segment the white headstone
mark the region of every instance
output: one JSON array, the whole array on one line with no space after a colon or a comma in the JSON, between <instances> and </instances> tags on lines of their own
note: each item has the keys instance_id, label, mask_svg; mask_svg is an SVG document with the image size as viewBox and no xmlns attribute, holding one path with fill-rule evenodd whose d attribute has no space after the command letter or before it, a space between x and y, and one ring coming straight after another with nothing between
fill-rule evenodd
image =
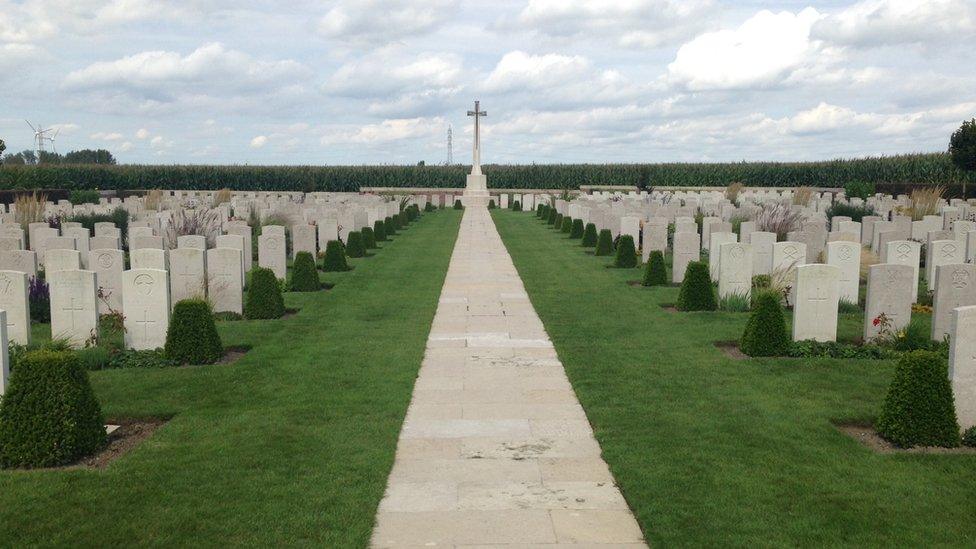
<instances>
[{"instance_id":1,"label":"white headstone","mask_svg":"<svg viewBox=\"0 0 976 549\"><path fill-rule=\"evenodd\" d=\"M141 249L131 250L129 256L131 269L141 269L166 270L168 269L166 250L159 248L139 248Z\"/></svg>"},{"instance_id":2,"label":"white headstone","mask_svg":"<svg viewBox=\"0 0 976 549\"><path fill-rule=\"evenodd\" d=\"M855 304L859 303L860 274L861 260L861 248L860 243L841 241L827 243L826 263L840 268L840 278L839 282L840 300Z\"/></svg>"},{"instance_id":3,"label":"white headstone","mask_svg":"<svg viewBox=\"0 0 976 549\"><path fill-rule=\"evenodd\" d=\"M911 320L912 304L912 285L914 273L911 266L887 263L873 265L869 267L864 322L864 331L863 336L865 341L870 341L878 336L883 326L873 322L883 314L889 319L891 332L896 332L908 326Z\"/></svg>"},{"instance_id":4,"label":"white headstone","mask_svg":"<svg viewBox=\"0 0 976 549\"><path fill-rule=\"evenodd\" d=\"M123 304L125 332L125 344L127 348L139 350L150 350L164 347L169 324L170 302L166 271L155 269L131 269L123 273Z\"/></svg>"},{"instance_id":5,"label":"white headstone","mask_svg":"<svg viewBox=\"0 0 976 549\"><path fill-rule=\"evenodd\" d=\"M719 251L720 259L719 286L719 297L724 298L736 295L747 297L751 296L753 259L751 245L732 242L720 244ZM717 234L712 234L713 245Z\"/></svg>"},{"instance_id":6,"label":"white headstone","mask_svg":"<svg viewBox=\"0 0 976 549\"><path fill-rule=\"evenodd\" d=\"M45 253L44 267L46 274L58 270L76 270L81 268L81 263L80 252L73 249L67 249L56 248L48 249Z\"/></svg>"},{"instance_id":7,"label":"white headstone","mask_svg":"<svg viewBox=\"0 0 976 549\"><path fill-rule=\"evenodd\" d=\"M206 286L205 249L188 247L171 250L169 256L170 298L173 305L182 300L194 298L206 299Z\"/></svg>"},{"instance_id":8,"label":"white headstone","mask_svg":"<svg viewBox=\"0 0 976 549\"><path fill-rule=\"evenodd\" d=\"M680 283L683 281L687 267L690 262L700 260L700 238L698 234L694 232L687 232L685 233L675 233L673 241L673 250L672 283Z\"/></svg>"},{"instance_id":9,"label":"white headstone","mask_svg":"<svg viewBox=\"0 0 976 549\"><path fill-rule=\"evenodd\" d=\"M77 270L68 270L64 271L55 271L47 275L50 292L51 322L52 338L66 338L73 347L80 348L98 334L98 321L96 287L96 275L93 271Z\"/></svg>"},{"instance_id":10,"label":"white headstone","mask_svg":"<svg viewBox=\"0 0 976 549\"><path fill-rule=\"evenodd\" d=\"M31 340L30 308L29 303L28 274L18 271L0 271L0 309L6 311L6 320L2 324L6 327L8 337L11 342L23 345L29 345Z\"/></svg>"},{"instance_id":11,"label":"white headstone","mask_svg":"<svg viewBox=\"0 0 976 549\"><path fill-rule=\"evenodd\" d=\"M737 242L737 234L730 232L711 232L709 248L709 265L710 275L713 282L719 282L720 265L721 261L720 246L724 244Z\"/></svg>"},{"instance_id":12,"label":"white headstone","mask_svg":"<svg viewBox=\"0 0 976 549\"><path fill-rule=\"evenodd\" d=\"M964 246L954 239L952 240L938 240L930 242L927 249L926 278L929 284L929 289L932 290L937 287L936 268L942 265L947 265L961 263L965 262Z\"/></svg>"},{"instance_id":13,"label":"white headstone","mask_svg":"<svg viewBox=\"0 0 976 549\"><path fill-rule=\"evenodd\" d=\"M967 306L953 309L950 343L949 375L952 385L957 418L961 429L965 430L976 425L976 336L976 306Z\"/></svg>"},{"instance_id":14,"label":"white headstone","mask_svg":"<svg viewBox=\"0 0 976 549\"><path fill-rule=\"evenodd\" d=\"M89 252L89 265L96 274L96 279L100 296L98 300L98 314L107 314L113 311L122 313L122 293L123 289L122 280L122 274L124 270L124 254L122 250L112 248L110 249L94 249Z\"/></svg>"},{"instance_id":15,"label":"white headstone","mask_svg":"<svg viewBox=\"0 0 976 549\"><path fill-rule=\"evenodd\" d=\"M177 248L192 248L206 251L207 245L206 237L201 235L183 235L177 237Z\"/></svg>"},{"instance_id":16,"label":"white headstone","mask_svg":"<svg viewBox=\"0 0 976 549\"><path fill-rule=\"evenodd\" d=\"M976 305L976 265L966 264L940 265L936 270L936 287L933 300L932 327L932 340L941 341L950 331L952 309Z\"/></svg>"},{"instance_id":17,"label":"white headstone","mask_svg":"<svg viewBox=\"0 0 976 549\"><path fill-rule=\"evenodd\" d=\"M793 318L793 341L800 341L812 339L821 342L836 341L839 298L839 285L840 273L838 267L822 264L809 264L796 267L796 295Z\"/></svg>"},{"instance_id":18,"label":"white headstone","mask_svg":"<svg viewBox=\"0 0 976 549\"><path fill-rule=\"evenodd\" d=\"M243 239L243 246L240 248L242 253L243 268L245 273L251 270L253 262L253 237L251 227L245 224L236 224L227 226L226 231L228 235L240 235ZM217 244L218 248L221 245Z\"/></svg>"},{"instance_id":19,"label":"white headstone","mask_svg":"<svg viewBox=\"0 0 976 549\"><path fill-rule=\"evenodd\" d=\"M8 250L6 251L0 251L0 270L10 270L24 272L30 277L35 277L37 274L37 257L36 252L29 250Z\"/></svg>"},{"instance_id":20,"label":"white headstone","mask_svg":"<svg viewBox=\"0 0 976 549\"><path fill-rule=\"evenodd\" d=\"M750 241L753 251L753 259L754 263L753 270L755 275L767 275L771 273L773 264L773 250L777 237L776 233L761 231L755 231L750 234Z\"/></svg>"},{"instance_id":21,"label":"white headstone","mask_svg":"<svg viewBox=\"0 0 976 549\"><path fill-rule=\"evenodd\" d=\"M259 266L270 269L275 273L276 278L281 279L285 279L287 275L287 268L286 241L283 235L263 232L258 239Z\"/></svg>"},{"instance_id":22,"label":"white headstone","mask_svg":"<svg viewBox=\"0 0 976 549\"><path fill-rule=\"evenodd\" d=\"M901 265L907 265L913 268L913 279L911 297L913 303L917 302L920 264L920 251L921 245L917 242L909 240L901 240L899 241L893 241L888 243L883 256L883 262Z\"/></svg>"},{"instance_id":23,"label":"white headstone","mask_svg":"<svg viewBox=\"0 0 976 549\"><path fill-rule=\"evenodd\" d=\"M243 290L243 278L241 252L239 248L224 248L218 247L206 251L208 290L208 296L213 305L214 312L232 312L240 314L243 312L242 294Z\"/></svg>"},{"instance_id":24,"label":"white headstone","mask_svg":"<svg viewBox=\"0 0 976 549\"><path fill-rule=\"evenodd\" d=\"M314 259L316 255L316 227L308 224L300 224L292 226L292 243L293 259L300 252L309 252Z\"/></svg>"}]
</instances>

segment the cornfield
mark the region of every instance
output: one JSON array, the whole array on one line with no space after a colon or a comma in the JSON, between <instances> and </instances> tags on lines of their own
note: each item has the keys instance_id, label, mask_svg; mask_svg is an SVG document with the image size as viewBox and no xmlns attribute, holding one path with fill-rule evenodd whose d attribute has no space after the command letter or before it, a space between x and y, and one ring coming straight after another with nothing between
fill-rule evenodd
<instances>
[{"instance_id":1,"label":"cornfield","mask_svg":"<svg viewBox=\"0 0 976 549\"><path fill-rule=\"evenodd\" d=\"M901 187L940 184L956 186L965 181L976 184L976 175L963 173L954 167L946 153L933 153L815 162L776 163L766 162L717 163L483 165L491 188L525 188L573 189L583 185L637 185L643 188L659 186L725 186L738 181L747 186L841 187L854 180ZM456 188L464 185L470 166L215 166L193 165L41 165L41 166L0 166L0 189L85 189L144 190L160 188L198 190L223 189L257 191L356 191L361 187L424 187Z\"/></svg>"}]
</instances>

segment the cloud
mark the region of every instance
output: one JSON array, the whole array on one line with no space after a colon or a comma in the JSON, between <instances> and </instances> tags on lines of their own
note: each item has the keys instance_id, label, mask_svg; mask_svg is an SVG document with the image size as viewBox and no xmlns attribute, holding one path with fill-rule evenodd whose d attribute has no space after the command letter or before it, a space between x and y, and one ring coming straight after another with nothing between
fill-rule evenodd
<instances>
[{"instance_id":1,"label":"cloud","mask_svg":"<svg viewBox=\"0 0 976 549\"><path fill-rule=\"evenodd\" d=\"M560 38L585 38L601 40L609 39L623 47L653 48L683 40L703 29L707 14L715 12L712 0L585 0L577 1L555 0L530 0L513 19L502 18L497 27L532 31L545 36Z\"/></svg>"},{"instance_id":2,"label":"cloud","mask_svg":"<svg viewBox=\"0 0 976 549\"><path fill-rule=\"evenodd\" d=\"M124 139L123 134L116 132L107 133L105 132L97 132L90 135L90 139L101 141L120 141Z\"/></svg>"},{"instance_id":3,"label":"cloud","mask_svg":"<svg viewBox=\"0 0 976 549\"><path fill-rule=\"evenodd\" d=\"M244 53L226 48L221 43L211 43L200 47L186 56L171 51L148 51L124 57L115 61L94 63L83 69L73 71L66 76L64 83L70 89L83 89L112 86L120 86L147 91L166 84L189 86L228 86L245 89L273 86L281 80L292 80L307 76L308 72L300 63L291 60L271 61L256 60Z\"/></svg>"},{"instance_id":4,"label":"cloud","mask_svg":"<svg viewBox=\"0 0 976 549\"><path fill-rule=\"evenodd\" d=\"M128 141L126 141L121 144L117 149L118 151L123 152L127 152L133 149L134 147L133 143Z\"/></svg>"},{"instance_id":5,"label":"cloud","mask_svg":"<svg viewBox=\"0 0 976 549\"><path fill-rule=\"evenodd\" d=\"M899 44L937 42L945 40L955 41L967 36L970 44L976 37L976 3L969 0L864 0L830 15L815 23L812 32L812 37L841 45L865 48Z\"/></svg>"},{"instance_id":6,"label":"cloud","mask_svg":"<svg viewBox=\"0 0 976 549\"><path fill-rule=\"evenodd\" d=\"M725 89L761 88L779 84L793 72L807 65L819 62L817 58L825 53L819 43L810 39L811 26L823 17L816 9L807 8L799 13L760 11L737 28L705 33L680 47L673 62L668 65L668 78L670 82L695 91Z\"/></svg>"},{"instance_id":7,"label":"cloud","mask_svg":"<svg viewBox=\"0 0 976 549\"><path fill-rule=\"evenodd\" d=\"M135 132L135 136L137 139L144 140L148 138L150 134L149 130L145 128L141 128Z\"/></svg>"},{"instance_id":8,"label":"cloud","mask_svg":"<svg viewBox=\"0 0 976 549\"><path fill-rule=\"evenodd\" d=\"M264 147L268 141L268 137L263 135L259 135L250 140L250 147L256 149Z\"/></svg>"},{"instance_id":9,"label":"cloud","mask_svg":"<svg viewBox=\"0 0 976 549\"><path fill-rule=\"evenodd\" d=\"M458 5L457 0L340 0L319 20L316 26L318 33L325 37L353 43L384 44L427 33L432 31L450 19L454 14Z\"/></svg>"},{"instance_id":10,"label":"cloud","mask_svg":"<svg viewBox=\"0 0 976 549\"><path fill-rule=\"evenodd\" d=\"M340 143L367 144L372 145L407 140L428 140L433 138L442 139L448 124L446 120L440 117L427 118L419 117L408 119L390 119L374 124L369 124L356 127L336 128L329 128L319 141L323 145L330 145Z\"/></svg>"},{"instance_id":11,"label":"cloud","mask_svg":"<svg viewBox=\"0 0 976 549\"><path fill-rule=\"evenodd\" d=\"M356 97L376 97L405 92L417 92L450 89L457 88L463 70L461 58L457 55L445 53L424 53L414 56L399 55L389 50L382 50L375 54L369 55L340 66L330 77L323 87L324 91L335 94Z\"/></svg>"}]
</instances>

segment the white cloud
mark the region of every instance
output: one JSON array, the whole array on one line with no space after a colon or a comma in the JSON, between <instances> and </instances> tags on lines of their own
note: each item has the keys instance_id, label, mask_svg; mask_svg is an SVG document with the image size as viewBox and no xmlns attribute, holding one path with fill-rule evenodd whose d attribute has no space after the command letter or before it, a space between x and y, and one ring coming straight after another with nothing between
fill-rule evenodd
<instances>
[{"instance_id":1,"label":"white cloud","mask_svg":"<svg viewBox=\"0 0 976 549\"><path fill-rule=\"evenodd\" d=\"M144 140L148 138L150 134L149 130L145 128L141 128L135 132L135 136L137 139Z\"/></svg>"},{"instance_id":2,"label":"white cloud","mask_svg":"<svg viewBox=\"0 0 976 549\"><path fill-rule=\"evenodd\" d=\"M250 147L255 149L264 147L268 141L268 137L263 135L259 135L250 140Z\"/></svg>"},{"instance_id":3,"label":"white cloud","mask_svg":"<svg viewBox=\"0 0 976 549\"><path fill-rule=\"evenodd\" d=\"M123 134L116 132L106 133L108 132L97 132L90 135L90 139L101 141L120 141L124 139Z\"/></svg>"},{"instance_id":4,"label":"white cloud","mask_svg":"<svg viewBox=\"0 0 976 549\"><path fill-rule=\"evenodd\" d=\"M347 128L329 128L320 140L321 144L328 145L339 143L378 144L407 140L428 140L433 138L442 139L448 124L446 120L440 117L428 118L419 117L408 119L388 119L379 123Z\"/></svg>"},{"instance_id":5,"label":"white cloud","mask_svg":"<svg viewBox=\"0 0 976 549\"><path fill-rule=\"evenodd\" d=\"M825 53L817 42L810 39L810 27L823 17L814 8L807 8L799 13L760 11L737 28L705 33L682 45L673 61L668 67L668 79L673 83L684 86L691 90L734 89L771 86L780 83L794 71L808 64L817 62L819 56Z\"/></svg>"},{"instance_id":6,"label":"white cloud","mask_svg":"<svg viewBox=\"0 0 976 549\"><path fill-rule=\"evenodd\" d=\"M159 151L171 148L174 144L172 140L168 140L161 136L156 136L150 140L150 146L151 148Z\"/></svg>"},{"instance_id":7,"label":"white cloud","mask_svg":"<svg viewBox=\"0 0 976 549\"><path fill-rule=\"evenodd\" d=\"M340 0L319 20L316 27L319 33L326 37L356 43L383 44L430 32L448 20L453 16L458 4L457 0Z\"/></svg>"},{"instance_id":8,"label":"white cloud","mask_svg":"<svg viewBox=\"0 0 976 549\"><path fill-rule=\"evenodd\" d=\"M128 141L124 142L119 146L117 150L121 152L127 152L133 149L134 147L133 143Z\"/></svg>"},{"instance_id":9,"label":"white cloud","mask_svg":"<svg viewBox=\"0 0 976 549\"><path fill-rule=\"evenodd\" d=\"M703 29L707 14L715 11L711 0L530 0L512 21L504 19L498 24L500 28L515 28L532 31L552 37L571 38L609 39L624 47L652 48L682 40Z\"/></svg>"},{"instance_id":10,"label":"white cloud","mask_svg":"<svg viewBox=\"0 0 976 549\"><path fill-rule=\"evenodd\" d=\"M121 91L154 102L172 102L180 95L204 95L226 93L242 94L259 93L282 88L291 83L307 78L311 74L304 66L294 60L258 60L245 53L227 48L218 42L201 46L186 56L170 51L148 51L124 57L114 61L97 62L68 74L63 81L68 90L102 90Z\"/></svg>"},{"instance_id":11,"label":"white cloud","mask_svg":"<svg viewBox=\"0 0 976 549\"><path fill-rule=\"evenodd\" d=\"M971 46L976 37L976 4L971 0L864 0L830 15L815 24L813 28L813 37L842 45L868 48L895 44L918 43L947 40L968 42Z\"/></svg>"},{"instance_id":12,"label":"white cloud","mask_svg":"<svg viewBox=\"0 0 976 549\"><path fill-rule=\"evenodd\" d=\"M376 53L342 65L330 77L324 87L327 92L349 96L366 97L386 96L395 93L439 90L457 88L463 68L461 58L455 54L437 53L426 53L413 56L404 56L388 50L381 50Z\"/></svg>"}]
</instances>

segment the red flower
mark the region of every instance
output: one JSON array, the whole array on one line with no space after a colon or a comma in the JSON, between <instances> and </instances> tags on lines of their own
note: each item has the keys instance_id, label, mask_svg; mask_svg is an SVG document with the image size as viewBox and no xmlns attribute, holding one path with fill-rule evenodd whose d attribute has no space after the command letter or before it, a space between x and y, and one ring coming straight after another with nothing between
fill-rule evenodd
<instances>
[{"instance_id":1,"label":"red flower","mask_svg":"<svg viewBox=\"0 0 976 549\"><path fill-rule=\"evenodd\" d=\"M880 317L877 317L873 319L873 326L878 326L880 323L881 322Z\"/></svg>"}]
</instances>

